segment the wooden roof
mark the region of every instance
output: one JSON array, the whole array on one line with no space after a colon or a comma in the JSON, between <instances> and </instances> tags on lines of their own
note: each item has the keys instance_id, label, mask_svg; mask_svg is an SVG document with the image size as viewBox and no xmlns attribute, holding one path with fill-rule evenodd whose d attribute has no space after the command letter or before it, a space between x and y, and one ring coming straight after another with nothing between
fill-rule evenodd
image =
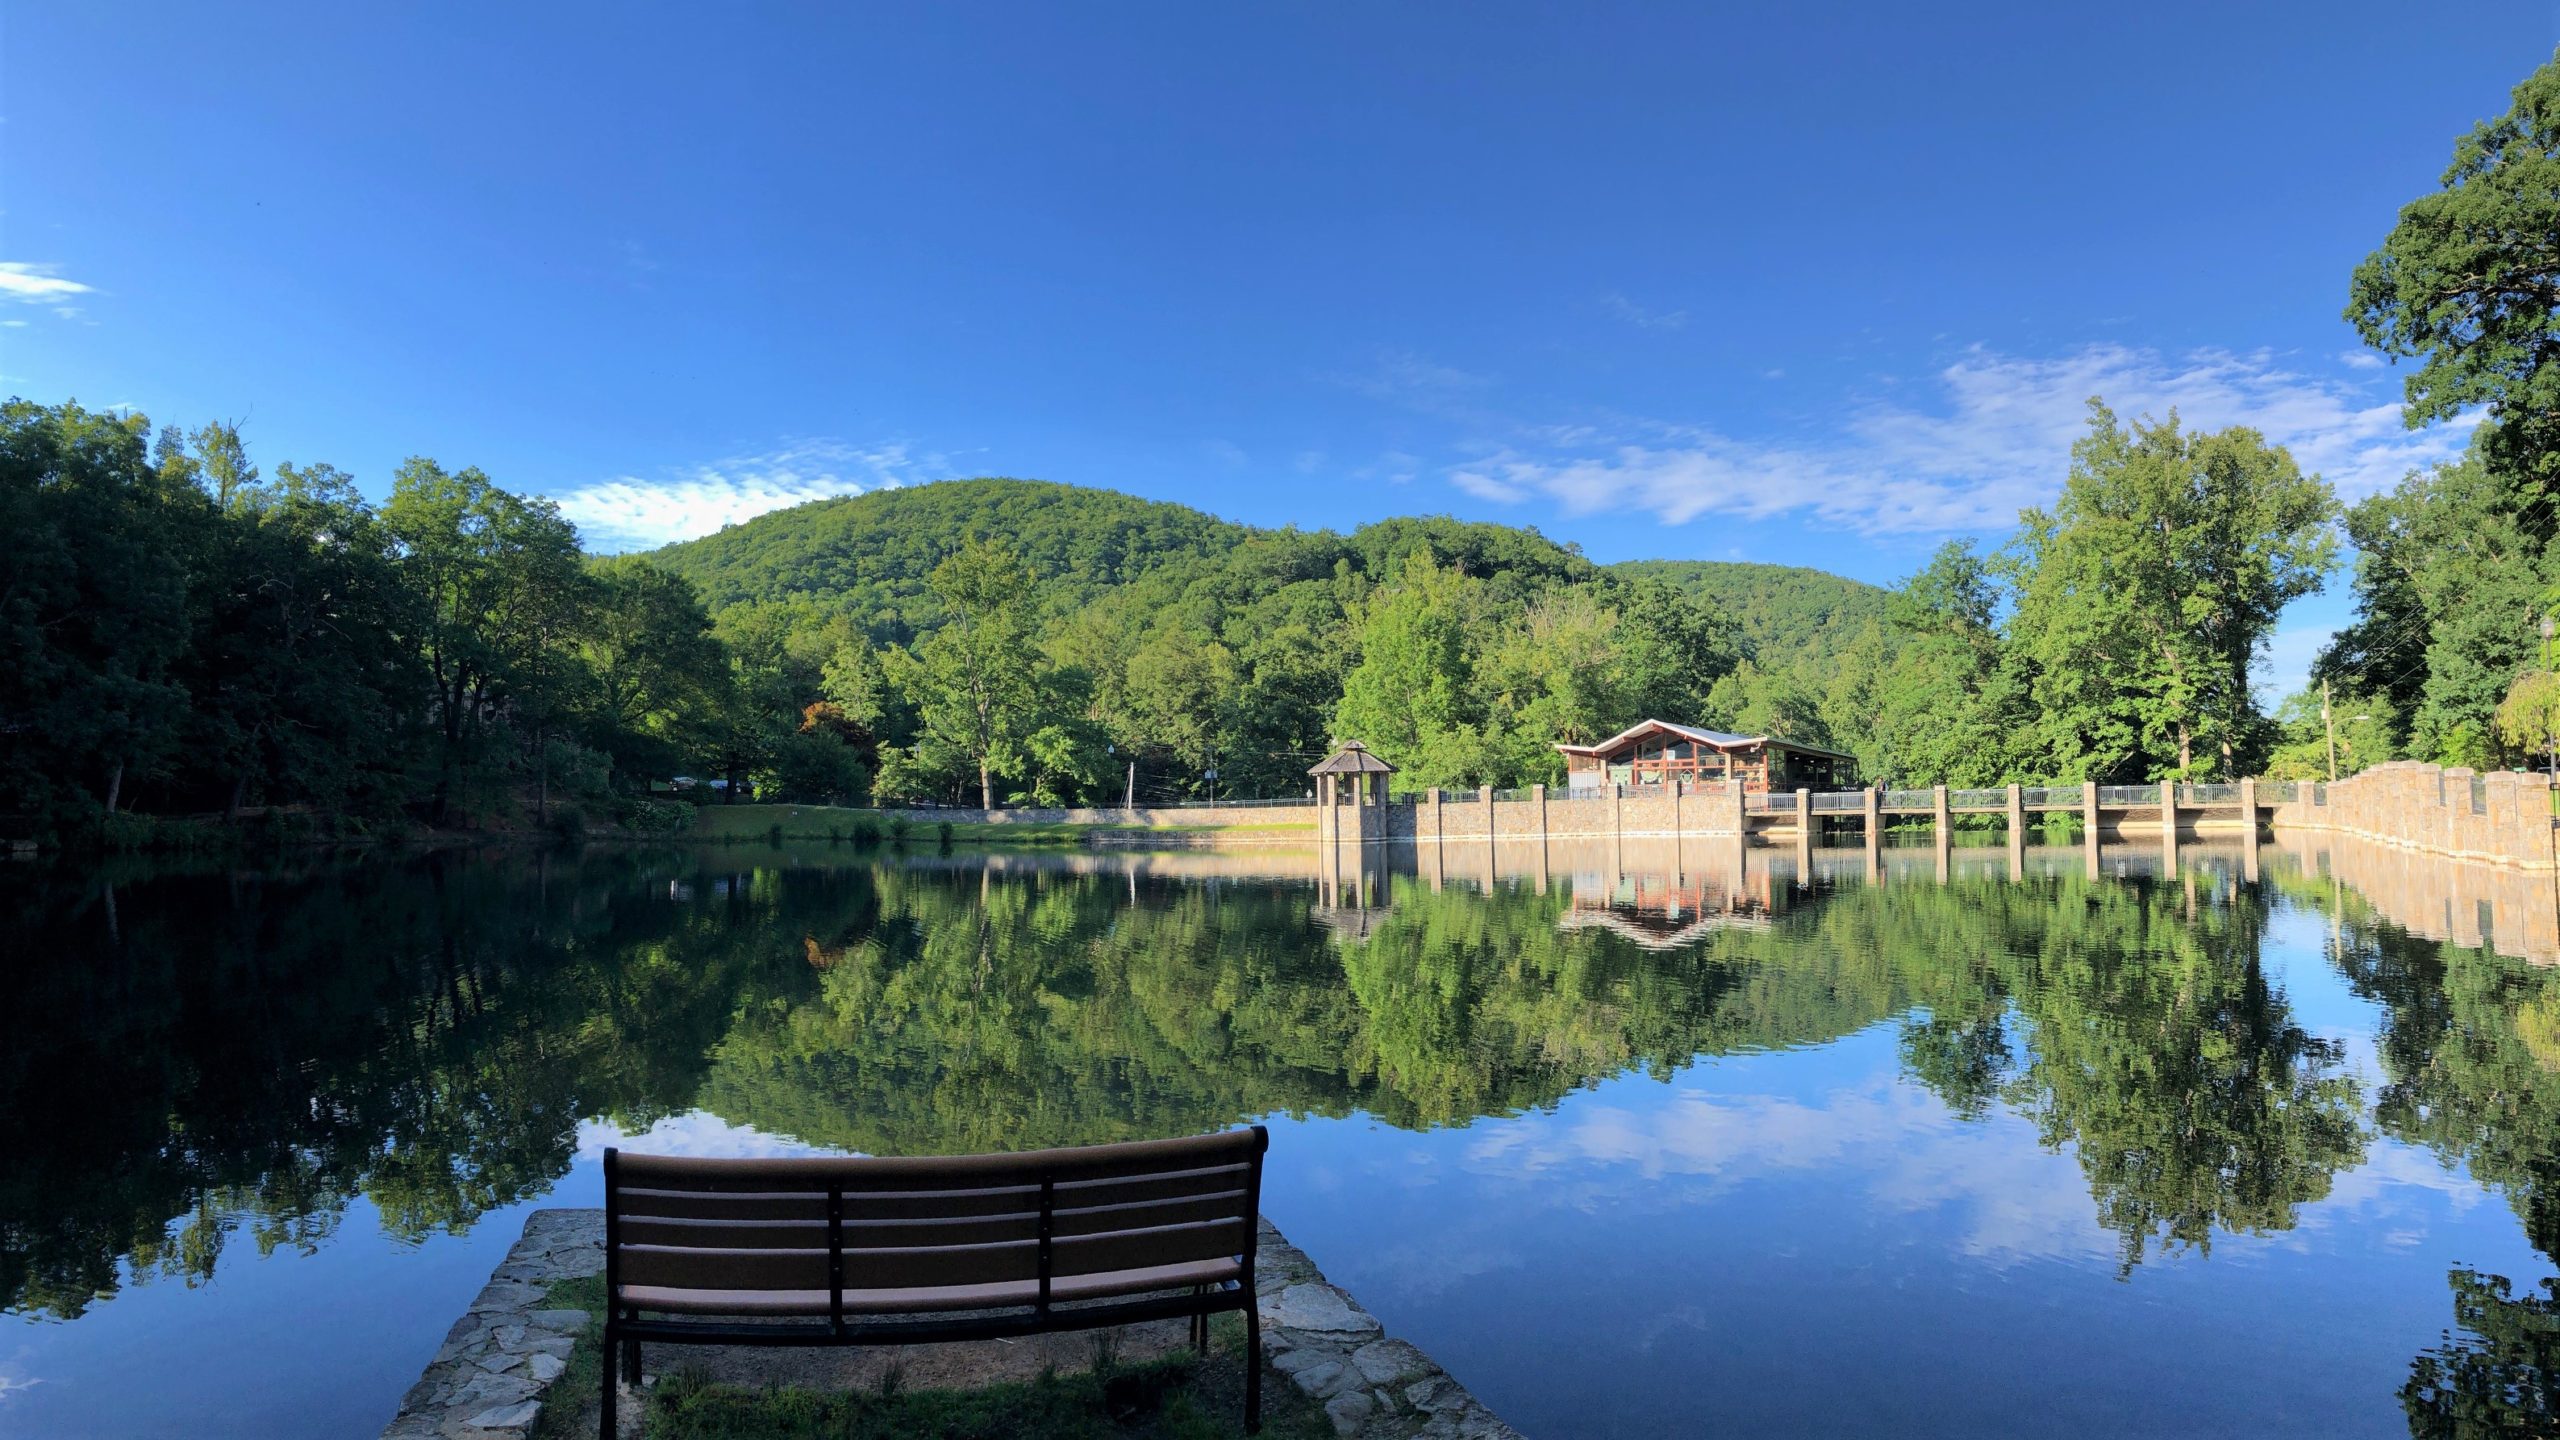
<instances>
[{"instance_id":1,"label":"wooden roof","mask_svg":"<svg viewBox=\"0 0 2560 1440\"><path fill-rule=\"evenodd\" d=\"M1310 769L1310 776L1354 774L1392 774L1396 768L1371 753L1361 742L1346 742L1334 754Z\"/></svg>"},{"instance_id":2,"label":"wooden roof","mask_svg":"<svg viewBox=\"0 0 2560 1440\"><path fill-rule=\"evenodd\" d=\"M1802 744L1765 735L1748 736L1649 719L1640 721L1606 740L1590 745L1556 744L1554 748L1567 755L1602 755L1652 734L1681 738L1722 751L1731 751L1761 747L1845 761L1855 760L1853 756L1830 749Z\"/></svg>"}]
</instances>

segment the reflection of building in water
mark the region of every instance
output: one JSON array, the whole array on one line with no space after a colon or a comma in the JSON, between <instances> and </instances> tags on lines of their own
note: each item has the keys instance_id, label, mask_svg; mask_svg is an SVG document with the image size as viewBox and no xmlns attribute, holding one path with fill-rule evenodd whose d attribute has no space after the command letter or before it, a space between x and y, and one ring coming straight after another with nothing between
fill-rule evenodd
<instances>
[{"instance_id":1,"label":"reflection of building in water","mask_svg":"<svg viewBox=\"0 0 2560 1440\"><path fill-rule=\"evenodd\" d=\"M2361 894L2384 919L2413 935L2527 960L2540 965L2560 964L2560 897L2553 874L2439 856L2338 832L2278 831L2278 844L2296 857L2304 873L2328 877Z\"/></svg>"},{"instance_id":2,"label":"reflection of building in water","mask_svg":"<svg viewBox=\"0 0 2560 1440\"><path fill-rule=\"evenodd\" d=\"M1318 898L1309 915L1342 938L1355 941L1366 940L1391 907L1391 884L1388 866L1374 850L1346 853L1336 850L1329 857L1331 864L1320 859L1317 878Z\"/></svg>"},{"instance_id":3,"label":"reflection of building in water","mask_svg":"<svg viewBox=\"0 0 2560 1440\"><path fill-rule=\"evenodd\" d=\"M1558 920L1559 930L1605 929L1647 949L1670 949L1686 945L1713 931L1730 928L1766 928L1774 912L1771 870L1763 867L1738 874L1578 873L1572 877L1569 907Z\"/></svg>"}]
</instances>

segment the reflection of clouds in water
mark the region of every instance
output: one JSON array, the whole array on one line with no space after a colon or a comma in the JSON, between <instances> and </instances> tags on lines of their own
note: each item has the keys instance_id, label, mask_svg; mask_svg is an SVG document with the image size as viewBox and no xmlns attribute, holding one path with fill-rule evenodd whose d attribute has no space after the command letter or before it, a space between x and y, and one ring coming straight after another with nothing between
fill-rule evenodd
<instances>
[{"instance_id":1,"label":"reflection of clouds in water","mask_svg":"<svg viewBox=\"0 0 2560 1440\"><path fill-rule=\"evenodd\" d=\"M696 1110L660 1119L643 1132L629 1133L607 1119L581 1120L577 1134L577 1157L581 1160L600 1160L605 1147L614 1147L645 1154L707 1158L768 1158L846 1153L730 1122L708 1111Z\"/></svg>"},{"instance_id":2,"label":"reflection of clouds in water","mask_svg":"<svg viewBox=\"0 0 2560 1440\"><path fill-rule=\"evenodd\" d=\"M1509 1127L1469 1147L1469 1168L1502 1181L1532 1182L1550 1206L1584 1209L1633 1204L1656 1210L1706 1203L1742 1185L1792 1172L1835 1170L1863 1173L1870 1202L1904 1213L1956 1208L1966 1221L1955 1248L1985 1260L2107 1258L2116 1252L2116 1238L2097 1223L2085 1179L2070 1158L2043 1149L2028 1121L2004 1111L1971 1122L1959 1120L1932 1096L1889 1075L1875 1075L1811 1101L1763 1095L1720 1095L1685 1087L1649 1111L1596 1103Z\"/></svg>"},{"instance_id":3,"label":"reflection of clouds in water","mask_svg":"<svg viewBox=\"0 0 2560 1440\"><path fill-rule=\"evenodd\" d=\"M2385 1246L2403 1250L2425 1242L2435 1220L2459 1218L2485 1202L2495 1203L2495 1193L2470 1177L2464 1167L2448 1165L2422 1147L2377 1137L2370 1141L2365 1162L2334 1177L2330 1191L2322 1201L2299 1208L2294 1231L2262 1238L2265 1243L2301 1252L2311 1251L2313 1237L2348 1220L2375 1228L2390 1225L2378 1238Z\"/></svg>"},{"instance_id":4,"label":"reflection of clouds in water","mask_svg":"<svg viewBox=\"0 0 2560 1440\"><path fill-rule=\"evenodd\" d=\"M0 1361L0 1406L6 1405L18 1394L31 1389L43 1382L40 1378L29 1375L24 1368L24 1359L28 1351L23 1347L7 1361Z\"/></svg>"}]
</instances>

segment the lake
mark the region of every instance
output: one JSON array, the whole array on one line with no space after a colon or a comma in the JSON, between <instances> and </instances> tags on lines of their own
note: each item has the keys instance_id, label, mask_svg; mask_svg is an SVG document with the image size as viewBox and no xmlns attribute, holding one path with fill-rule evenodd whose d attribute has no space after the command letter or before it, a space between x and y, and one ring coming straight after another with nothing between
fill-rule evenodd
<instances>
[{"instance_id":1,"label":"lake","mask_svg":"<svg viewBox=\"0 0 2560 1440\"><path fill-rule=\"evenodd\" d=\"M2517 958L2549 926L2550 880L2500 880L2476 897L2348 842L2184 849L2172 874L2151 847L1747 852L1631 842L1529 855L1381 853L1331 868L1289 850L1045 856L746 846L308 862L259 870L0 867L0 1391L0 1436L368 1436L377 1430L536 1206L598 1204L600 1151L937 1153L1273 1126L1265 1211L1336 1280L1530 1435L2452 1435L2549 1426L2560 1376L2560 973Z\"/></svg>"}]
</instances>

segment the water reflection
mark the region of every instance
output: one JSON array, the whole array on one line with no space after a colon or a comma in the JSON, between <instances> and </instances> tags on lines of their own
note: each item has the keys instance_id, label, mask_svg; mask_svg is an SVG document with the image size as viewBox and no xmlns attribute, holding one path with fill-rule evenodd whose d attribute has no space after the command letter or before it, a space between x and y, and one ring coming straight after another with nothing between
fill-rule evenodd
<instances>
[{"instance_id":1,"label":"water reflection","mask_svg":"<svg viewBox=\"0 0 2560 1440\"><path fill-rule=\"evenodd\" d=\"M1186 1133L1265 1116L1372 1117L1408 1133L1476 1127L1466 1163L1565 1195L1613 1165L1725 1183L1862 1153L1894 1172L1870 1200L1969 1186L2023 1238L1977 1243L2068 1256L2095 1234L2116 1277L2234 1236L2286 1236L2385 1143L2418 1147L2502 1196L2545 1257L2560 1233L2560 975L2458 941L2534 951L2551 907L2508 877L2431 876L2349 841L2267 851L2189 845L2171 870L2157 848L2026 847L1744 851L1713 842L1635 840L1397 852L938 857L742 849L312 865L262 873L0 873L0 1155L0 1301L21 1314L71 1321L142 1279L208 1280L231 1247L317 1249L359 1196L400 1237L465 1230L487 1212L542 1194L605 1134L651 1134L659 1143L931 1153ZM2457 1269L2452 1332L2413 1360L2402 1399L2415 1434L2550 1404L2551 1296ZM1821 1095L1732 1097L1681 1086L1641 1111L1614 1099L1630 1076L1668 1085L1718 1057L1863 1053L1872 1040L1888 1072ZM2268 957L2277 914L2316 916L2336 974L2378 1017L2368 1034L2311 1024ZM1936 1158L1892 1149L1915 1126L1936 1127Z\"/></svg>"}]
</instances>

